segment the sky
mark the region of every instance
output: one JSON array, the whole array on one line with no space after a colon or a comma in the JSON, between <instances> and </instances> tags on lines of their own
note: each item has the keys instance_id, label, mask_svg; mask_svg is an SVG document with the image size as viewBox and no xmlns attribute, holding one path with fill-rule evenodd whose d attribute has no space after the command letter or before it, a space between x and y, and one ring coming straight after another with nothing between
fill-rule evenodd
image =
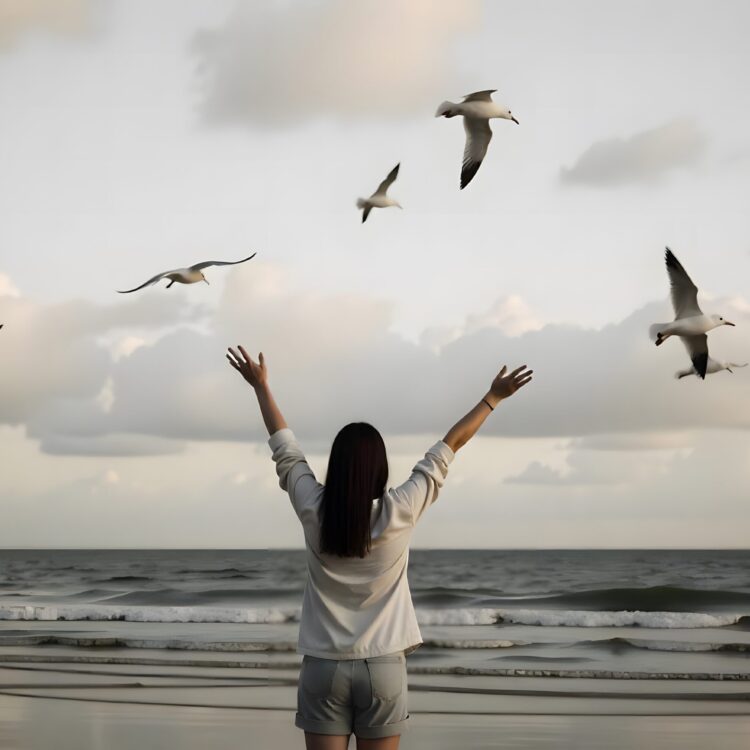
<instances>
[{"instance_id":1,"label":"sky","mask_svg":"<svg viewBox=\"0 0 750 750\"><path fill-rule=\"evenodd\" d=\"M265 352L276 397L321 482L335 431L352 419L373 422L387 440L393 486L485 391L501 364L533 366L535 381L491 415L478 436L456 456L440 499L415 532L416 547L747 547L750 505L750 368L675 380L690 361L675 339L656 349L647 337L649 324L671 319L663 247L670 246L699 287L702 307L736 322L708 335L713 358L740 364L750 361L749 88L750 50L746 42L750 6L742 2L567 2L306 0L267 2L163 0L157 4L107 0L0 0L0 509L0 547L300 547L304 540L287 498L279 489L253 393L223 359L228 344ZM458 187L464 136L459 120L433 117L439 102L490 87L521 123L494 121L492 144L478 174L464 191ZM208 269L210 285L155 286L126 297L117 294L162 271L207 259L235 259L258 253L243 267ZM405 209L374 210L364 226L355 205L400 161L400 174L390 191Z\"/></svg>"}]
</instances>

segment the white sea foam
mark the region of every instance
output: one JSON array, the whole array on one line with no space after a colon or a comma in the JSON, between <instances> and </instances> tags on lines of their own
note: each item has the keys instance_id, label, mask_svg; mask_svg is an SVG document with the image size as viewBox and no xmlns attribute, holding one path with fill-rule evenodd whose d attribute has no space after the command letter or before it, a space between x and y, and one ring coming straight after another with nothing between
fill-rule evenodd
<instances>
[{"instance_id":1,"label":"white sea foam","mask_svg":"<svg viewBox=\"0 0 750 750\"><path fill-rule=\"evenodd\" d=\"M546 626L609 627L639 626L658 629L685 628L701 628L720 627L737 623L742 616L737 614L714 614L681 612L599 611L571 610L513 610L489 608L474 609L416 610L420 625L487 625L502 622L525 625Z\"/></svg>"},{"instance_id":2,"label":"white sea foam","mask_svg":"<svg viewBox=\"0 0 750 750\"><path fill-rule=\"evenodd\" d=\"M433 648L456 649L492 649L511 648L517 646L529 645L528 641L518 641L502 639L481 639L477 640L463 639L424 638L424 646Z\"/></svg>"},{"instance_id":3,"label":"white sea foam","mask_svg":"<svg viewBox=\"0 0 750 750\"><path fill-rule=\"evenodd\" d=\"M467 626L496 624L502 617L503 610L492 608L483 608L479 609L436 609L428 610L416 609L418 624L427 626L434 625L463 625Z\"/></svg>"},{"instance_id":4,"label":"white sea foam","mask_svg":"<svg viewBox=\"0 0 750 750\"><path fill-rule=\"evenodd\" d=\"M233 608L187 607L123 606L93 605L52 606L27 606L0 606L0 620L35 620L100 621L119 620L132 622L199 623L218 623L280 624L299 621L300 608Z\"/></svg>"},{"instance_id":5,"label":"white sea foam","mask_svg":"<svg viewBox=\"0 0 750 750\"><path fill-rule=\"evenodd\" d=\"M657 629L720 627L737 623L742 618L739 614L672 612L553 610L513 610L493 608L416 610L419 624L426 626L453 625L459 626L490 625L503 622L523 625L542 626L614 627L638 626ZM32 606L0 605L0 620L41 620L96 621L119 620L137 622L282 624L300 621L300 607L274 608L241 608L90 605Z\"/></svg>"},{"instance_id":6,"label":"white sea foam","mask_svg":"<svg viewBox=\"0 0 750 750\"><path fill-rule=\"evenodd\" d=\"M743 616L738 614L716 614L681 612L604 611L550 610L519 610L502 612L503 621L517 624L547 626L615 627L638 626L657 629L692 628L704 628L721 627L737 623Z\"/></svg>"}]
</instances>

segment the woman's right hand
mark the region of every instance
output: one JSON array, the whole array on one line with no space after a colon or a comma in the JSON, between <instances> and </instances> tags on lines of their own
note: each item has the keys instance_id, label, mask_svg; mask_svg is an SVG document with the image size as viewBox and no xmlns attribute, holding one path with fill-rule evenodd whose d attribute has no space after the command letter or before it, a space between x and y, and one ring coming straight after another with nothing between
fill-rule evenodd
<instances>
[{"instance_id":1,"label":"woman's right hand","mask_svg":"<svg viewBox=\"0 0 750 750\"><path fill-rule=\"evenodd\" d=\"M526 364L507 374L507 366L504 366L492 382L489 393L495 402L493 407L502 400L511 396L532 379L533 370L526 370Z\"/></svg>"},{"instance_id":2,"label":"woman's right hand","mask_svg":"<svg viewBox=\"0 0 750 750\"><path fill-rule=\"evenodd\" d=\"M237 354L233 348L229 347L226 357L229 362L255 390L266 385L268 375L263 353L259 353L259 361L255 363L240 344L238 347L240 354Z\"/></svg>"}]
</instances>

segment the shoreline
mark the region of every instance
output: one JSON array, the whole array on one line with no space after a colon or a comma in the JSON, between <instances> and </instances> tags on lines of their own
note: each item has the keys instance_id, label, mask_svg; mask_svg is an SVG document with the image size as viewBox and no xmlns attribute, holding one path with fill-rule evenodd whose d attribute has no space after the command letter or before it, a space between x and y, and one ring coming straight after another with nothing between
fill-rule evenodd
<instances>
[{"instance_id":1,"label":"shoreline","mask_svg":"<svg viewBox=\"0 0 750 750\"><path fill-rule=\"evenodd\" d=\"M207 746L233 747L250 742L254 750L303 747L303 734L293 726L298 670L297 655L238 653L233 659L217 658L216 652L49 645L0 646L0 748L78 750L105 747L109 750L133 750L139 747L178 747L182 750L203 750ZM401 739L402 750L452 750L457 747L487 748L502 745L537 750L553 747L574 747L578 750L630 750L634 747L669 750L679 744L682 750L745 750L750 732L750 691L732 681L591 678L563 679L548 676L433 673L418 663L409 665L410 728Z\"/></svg>"}]
</instances>

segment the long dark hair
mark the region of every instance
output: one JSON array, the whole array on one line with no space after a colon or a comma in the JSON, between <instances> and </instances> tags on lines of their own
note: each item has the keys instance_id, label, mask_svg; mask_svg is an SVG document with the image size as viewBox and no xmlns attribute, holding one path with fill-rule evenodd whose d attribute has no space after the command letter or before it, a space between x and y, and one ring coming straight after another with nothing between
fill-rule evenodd
<instances>
[{"instance_id":1,"label":"long dark hair","mask_svg":"<svg viewBox=\"0 0 750 750\"><path fill-rule=\"evenodd\" d=\"M370 525L373 500L383 495L388 477L388 465L384 442L378 430L368 423L349 423L338 432L331 449L323 499L320 538L321 552L344 557L365 557L371 548L371 532Z\"/></svg>"}]
</instances>

